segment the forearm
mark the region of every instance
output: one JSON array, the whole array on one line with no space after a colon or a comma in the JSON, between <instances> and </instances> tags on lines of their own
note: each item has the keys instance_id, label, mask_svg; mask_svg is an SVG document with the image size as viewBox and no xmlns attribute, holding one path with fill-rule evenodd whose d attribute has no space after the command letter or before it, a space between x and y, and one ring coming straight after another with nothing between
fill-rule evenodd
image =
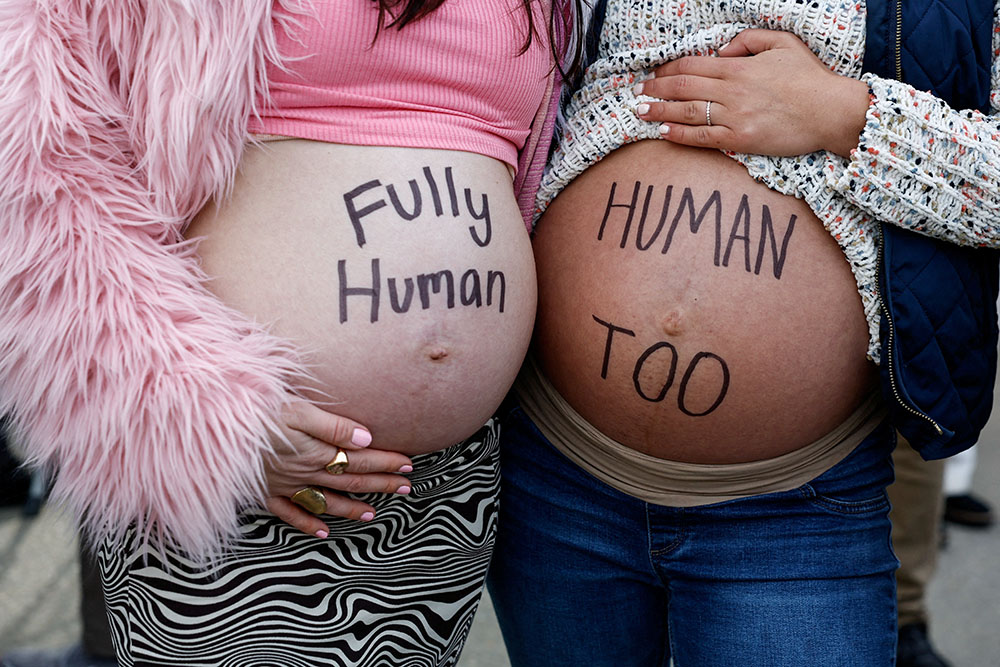
<instances>
[{"instance_id":1,"label":"forearm","mask_svg":"<svg viewBox=\"0 0 1000 667\"><path fill-rule=\"evenodd\" d=\"M876 219L906 227L937 238L964 245L1000 247L1000 127L996 118L973 111L956 111L928 93L919 92L904 84L868 76L872 97L858 146L848 162L830 157L826 163L827 181L832 189Z\"/></svg>"}]
</instances>

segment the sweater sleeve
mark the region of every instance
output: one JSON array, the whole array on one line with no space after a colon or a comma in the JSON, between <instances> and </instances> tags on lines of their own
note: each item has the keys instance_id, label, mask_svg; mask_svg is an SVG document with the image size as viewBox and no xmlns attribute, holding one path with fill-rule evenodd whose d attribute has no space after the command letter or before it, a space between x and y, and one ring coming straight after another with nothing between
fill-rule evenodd
<instances>
[{"instance_id":1,"label":"sweater sleeve","mask_svg":"<svg viewBox=\"0 0 1000 667\"><path fill-rule=\"evenodd\" d=\"M994 60L992 74L991 116L972 110L955 110L931 94L918 91L905 84L868 75L862 78L870 85L871 100L858 148L853 151L849 161L831 158L827 163L827 179L831 188L874 218L915 230L937 238L962 245L1000 247L1000 120L996 108L1000 91L1000 60ZM994 32L994 54L1000 47L1000 33Z\"/></svg>"},{"instance_id":2,"label":"sweater sleeve","mask_svg":"<svg viewBox=\"0 0 1000 667\"><path fill-rule=\"evenodd\" d=\"M173 544L200 561L219 555L238 531L238 511L263 499L262 457L270 451L269 436L299 368L294 350L219 302L205 289L192 247L181 239L177 209L163 210L136 155L119 71L111 71L109 49L94 44L94 19L82 3L9 2L0 9L0 409L11 415L17 436L33 462L54 472L53 496L74 508L89 539L114 538L133 525L147 541Z\"/></svg>"}]
</instances>

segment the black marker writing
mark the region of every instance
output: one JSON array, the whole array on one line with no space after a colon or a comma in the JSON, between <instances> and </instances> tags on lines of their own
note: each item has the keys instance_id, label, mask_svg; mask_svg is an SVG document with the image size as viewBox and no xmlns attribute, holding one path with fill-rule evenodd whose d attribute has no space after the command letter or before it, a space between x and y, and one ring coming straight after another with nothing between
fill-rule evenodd
<instances>
[{"instance_id":1,"label":"black marker writing","mask_svg":"<svg viewBox=\"0 0 1000 667\"><path fill-rule=\"evenodd\" d=\"M621 248L625 248L629 232L632 222L641 185L639 181L636 181L634 187L630 203L626 204L618 203L614 203L614 199L617 182L613 182L611 186L608 203L606 209L598 234L598 240L603 240L606 225L613 208L625 208L628 212L627 218L624 224L621 241ZM649 199L648 195L647 197L642 216L644 221ZM652 185L648 190L652 191Z\"/></svg>"},{"instance_id":2,"label":"black marker writing","mask_svg":"<svg viewBox=\"0 0 1000 667\"><path fill-rule=\"evenodd\" d=\"M424 198L422 192L425 187L429 194L434 216L439 218L446 215L443 196L431 166L422 167L425 185L416 179L407 180L410 192L411 205L404 204L395 184L387 184L384 188L388 201L373 191L384 186L378 178L361 184L343 195L345 205L358 247L364 247L367 242L365 227L366 218L391 204L391 210L403 221L413 221L425 213L423 206ZM492 223L488 196L485 192L479 195L481 202L478 208L474 200L474 194L470 188L461 189L464 197L460 198L452 167L445 167L444 172L444 183L449 206L447 214L454 218L469 216L477 223L467 227L471 238L480 248L489 245L492 239ZM463 199L465 204L464 212L461 206ZM385 221L384 216L378 216L379 220Z\"/></svg>"},{"instance_id":3,"label":"black marker writing","mask_svg":"<svg viewBox=\"0 0 1000 667\"><path fill-rule=\"evenodd\" d=\"M666 220L670 205L673 189L673 185L668 185L665 191L663 204L661 207L661 213L659 221L651 237L648 242L643 242L643 233L646 220L645 209L639 221L636 233L636 245L637 249L644 251L648 250L656 240L661 232ZM652 192L652 185L648 188L650 197ZM649 199L649 196L647 196L647 203ZM625 240L623 237L623 245Z\"/></svg>"},{"instance_id":4,"label":"black marker writing","mask_svg":"<svg viewBox=\"0 0 1000 667\"><path fill-rule=\"evenodd\" d=\"M468 212L475 219L485 222L484 236L480 237L474 226L470 226L468 229L475 243L481 247L485 247L490 243L492 236L492 228L487 195L483 192L482 197L482 209L478 212L475 211L470 190L465 188L465 196Z\"/></svg>"},{"instance_id":5,"label":"black marker writing","mask_svg":"<svg viewBox=\"0 0 1000 667\"><path fill-rule=\"evenodd\" d=\"M368 296L371 300L370 319L373 323L378 321L381 280L378 259L371 262L371 287L347 287L346 260L339 260L338 265L338 272L340 288L339 293L339 320L342 324L347 321L347 297L352 296Z\"/></svg>"},{"instance_id":6,"label":"black marker writing","mask_svg":"<svg viewBox=\"0 0 1000 667\"><path fill-rule=\"evenodd\" d=\"M751 272L750 257L750 211L748 197L745 193L742 197L735 216L733 222L725 252L724 261L724 265L729 265L730 257L734 244L738 239L743 241L745 265L745 271ZM741 227L743 234L739 234Z\"/></svg>"},{"instance_id":7,"label":"black marker writing","mask_svg":"<svg viewBox=\"0 0 1000 667\"><path fill-rule=\"evenodd\" d=\"M697 235L706 221L713 221L714 241L713 264L727 268L737 252L742 255L745 272L760 275L769 244L772 273L776 279L780 279L786 258L790 239L794 230L796 215L790 215L779 246L771 211L766 204L760 204L759 224L755 225L754 211L748 194L742 195L736 207L728 233L724 239L723 220L725 212L721 192L715 189L702 201L697 201L691 188L685 187L677 201L675 210L671 210L673 185L664 187L657 221L654 226L651 217L656 215L651 202L660 200L653 185L645 186L636 180L629 197L616 197L618 182L611 183L606 207L597 234L597 239L602 242L620 224L619 248L626 249L632 240L636 249L642 251L651 249L666 229L660 252L666 255L670 250L679 227ZM752 258L753 232L756 225L758 236L756 258Z\"/></svg>"},{"instance_id":8,"label":"black marker writing","mask_svg":"<svg viewBox=\"0 0 1000 667\"><path fill-rule=\"evenodd\" d=\"M690 188L684 188L676 215L671 223L661 254L666 254L670 247L677 227L686 210L688 214L688 225L692 234L697 234L703 221L710 209L714 210L715 234L714 264L719 267L719 260L721 240L721 193L715 189L696 216L694 198Z\"/></svg>"},{"instance_id":9,"label":"black marker writing","mask_svg":"<svg viewBox=\"0 0 1000 667\"><path fill-rule=\"evenodd\" d=\"M482 288L483 282L478 269L467 269L457 282L452 270L444 269L439 271L418 274L412 277L389 277L384 282L384 289L388 292L390 308L394 313L401 314L408 312L414 303L414 294L418 298L421 309L426 310L436 305L451 309L461 306L488 307L496 305L498 312L503 313L505 308L506 280L504 272L496 270L486 270L485 297ZM370 261L370 282L348 283L347 260L338 260L339 322L348 322L350 312L348 305L359 300L368 299L368 319L372 324L378 321L382 302L383 284L380 260L376 258Z\"/></svg>"},{"instance_id":10,"label":"black marker writing","mask_svg":"<svg viewBox=\"0 0 1000 667\"><path fill-rule=\"evenodd\" d=\"M678 359L678 354L676 348L668 342L664 341L659 341L645 350L636 362L633 372L633 384L636 391L641 397L650 402L658 402L663 401L669 389L673 383ZM661 349L669 349L671 354L671 358L668 375L658 393L655 397L651 397L645 393L640 383L640 374L647 360L656 352Z\"/></svg>"},{"instance_id":11,"label":"black marker writing","mask_svg":"<svg viewBox=\"0 0 1000 667\"><path fill-rule=\"evenodd\" d=\"M687 365L679 386L677 396L677 405L679 410L688 416L697 417L705 416L713 412L720 406L727 395L730 383L730 372L727 364L719 355L704 351L696 353ZM647 347L637 358L632 370L632 378L633 386L638 396L649 402L658 403L664 401L674 383L679 362L679 353L676 347L668 341L658 341ZM708 360L715 362L721 371L721 383L716 396L706 410L694 411L688 404L688 387L695 373L703 362ZM607 379L615 333L620 333L636 338L635 332L603 320L594 315L593 319L607 330L601 373L602 379ZM669 360L666 376L658 380L655 391L650 387L651 373L642 373L655 355L658 359L667 354Z\"/></svg>"},{"instance_id":12,"label":"black marker writing","mask_svg":"<svg viewBox=\"0 0 1000 667\"><path fill-rule=\"evenodd\" d=\"M771 242L773 275L779 280L785 260L789 241L793 231L796 219L795 214L791 215L781 245L780 254L776 246L776 239L769 209L766 205L762 207L761 235L754 273L759 276L763 258L766 239L770 235Z\"/></svg>"},{"instance_id":13,"label":"black marker writing","mask_svg":"<svg viewBox=\"0 0 1000 667\"><path fill-rule=\"evenodd\" d=\"M601 378L607 379L607 373L610 357L613 336L615 332L622 333L630 336L635 337L635 333L630 330L615 326L598 318L596 315L593 315L593 319L600 324L608 328L608 332L601 372Z\"/></svg>"},{"instance_id":14,"label":"black marker writing","mask_svg":"<svg viewBox=\"0 0 1000 667\"><path fill-rule=\"evenodd\" d=\"M404 278L405 294L402 301L400 301L396 285L396 278L389 278L387 283L390 299L390 305L393 311L397 313L404 313L409 310L413 295L414 289L414 285L413 278ZM342 295L341 300L341 322L346 321L347 313L346 308L345 299ZM345 290L345 276L341 274L340 285L341 283L341 295ZM375 318L370 321L374 322ZM377 304L375 308L377 311Z\"/></svg>"},{"instance_id":15,"label":"black marker writing","mask_svg":"<svg viewBox=\"0 0 1000 667\"><path fill-rule=\"evenodd\" d=\"M435 214L439 217L443 215L443 210L440 197L437 186L430 167L426 166L422 169L429 186L435 210Z\"/></svg>"},{"instance_id":16,"label":"black marker writing","mask_svg":"<svg viewBox=\"0 0 1000 667\"><path fill-rule=\"evenodd\" d=\"M350 220L354 229L358 246L363 247L366 242L364 230L361 224L361 218L378 210L386 205L385 200L379 200L366 206L359 210L355 207L354 200L361 195L374 188L381 186L381 182L376 179L365 183L355 188L343 196Z\"/></svg>"},{"instance_id":17,"label":"black marker writing","mask_svg":"<svg viewBox=\"0 0 1000 667\"><path fill-rule=\"evenodd\" d=\"M689 364L682 379L678 396L678 406L681 411L690 416L697 417L706 415L714 411L722 402L727 394L730 382L730 374L727 364L722 358L715 354L707 352L698 352ZM688 384L695 370L703 359L713 359L718 363L723 375L721 388L716 399L708 408L701 412L690 411L686 406L686 393Z\"/></svg>"},{"instance_id":18,"label":"black marker writing","mask_svg":"<svg viewBox=\"0 0 1000 667\"><path fill-rule=\"evenodd\" d=\"M451 167L445 167L445 177L453 216L456 217L459 215L459 207L457 194L455 186Z\"/></svg>"},{"instance_id":19,"label":"black marker writing","mask_svg":"<svg viewBox=\"0 0 1000 667\"><path fill-rule=\"evenodd\" d=\"M422 211L422 199L419 187L416 181L412 179L408 181L410 188L413 201L413 207L410 212L405 209L397 196L395 186L391 184L386 187L387 192L393 207L397 214L405 220L409 221L418 217ZM352 218L352 224L355 219ZM358 229L356 225L355 229Z\"/></svg>"}]
</instances>

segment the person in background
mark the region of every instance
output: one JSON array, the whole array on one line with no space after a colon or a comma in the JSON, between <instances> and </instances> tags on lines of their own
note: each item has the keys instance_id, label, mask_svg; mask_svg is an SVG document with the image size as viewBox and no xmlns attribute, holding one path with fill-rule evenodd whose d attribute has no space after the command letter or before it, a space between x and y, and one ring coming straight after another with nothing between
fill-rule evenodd
<instances>
[{"instance_id":1,"label":"person in background","mask_svg":"<svg viewBox=\"0 0 1000 667\"><path fill-rule=\"evenodd\" d=\"M988 501L972 491L972 484L976 467L978 446L974 446L947 460L944 467L944 519L949 522L973 528L988 528L994 524L994 513Z\"/></svg>"},{"instance_id":2,"label":"person in background","mask_svg":"<svg viewBox=\"0 0 1000 667\"><path fill-rule=\"evenodd\" d=\"M926 596L929 583L936 572L942 532L941 515L943 504L942 485L946 461L924 461L905 439L900 437L893 455L895 479L887 490L892 507L889 517L892 523L892 547L899 561L899 567L896 572L898 618L897 667L949 667L949 663L939 654L931 640Z\"/></svg>"}]
</instances>

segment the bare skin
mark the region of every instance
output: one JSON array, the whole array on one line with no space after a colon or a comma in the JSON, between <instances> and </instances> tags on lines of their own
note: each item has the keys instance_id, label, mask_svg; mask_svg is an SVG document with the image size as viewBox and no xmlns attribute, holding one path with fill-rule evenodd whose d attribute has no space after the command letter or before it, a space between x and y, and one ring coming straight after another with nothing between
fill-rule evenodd
<instances>
[{"instance_id":1,"label":"bare skin","mask_svg":"<svg viewBox=\"0 0 1000 667\"><path fill-rule=\"evenodd\" d=\"M764 459L790 452L831 431L855 409L872 385L874 366L867 361L868 329L853 276L840 248L803 201L771 191L753 180L739 163L714 150L643 141L620 147L576 178L555 200L539 223L534 245L539 275L539 309L535 341L543 368L557 390L591 424L620 443L659 458L696 463L731 463Z\"/></svg>"},{"instance_id":2,"label":"bare skin","mask_svg":"<svg viewBox=\"0 0 1000 667\"><path fill-rule=\"evenodd\" d=\"M314 486L324 492L328 514L364 521L374 519L375 510L372 506L339 493L410 493L409 480L398 474L412 471L412 460L400 453L367 448L371 436L364 427L353 421L328 412L306 401L297 400L288 404L281 417L282 433L273 440L274 455L265 461L265 471L269 496L266 501L267 509L284 521L306 533L322 538L327 537L327 526L323 521L291 501L290 496L306 486ZM325 466L337 454L337 447L348 451L349 467L343 474L335 475L326 472Z\"/></svg>"},{"instance_id":3,"label":"bare skin","mask_svg":"<svg viewBox=\"0 0 1000 667\"><path fill-rule=\"evenodd\" d=\"M345 145L290 139L247 148L231 197L207 206L188 227L187 236L200 238L198 252L211 289L222 301L269 327L273 333L299 344L312 375L298 400L289 404L273 442L275 453L265 464L271 512L307 533L325 537L326 524L288 499L307 485L324 490L328 514L365 521L373 518L374 508L344 494L410 492L411 456L445 448L473 434L492 414L510 386L528 344L535 307L534 267L529 240L513 196L509 168L499 161L466 152ZM323 469L339 449L347 450L350 463L346 473L332 476Z\"/></svg>"},{"instance_id":4,"label":"bare skin","mask_svg":"<svg viewBox=\"0 0 1000 667\"><path fill-rule=\"evenodd\" d=\"M857 145L869 102L867 86L861 81L836 74L817 58L801 40L787 32L754 29L742 32L719 52L719 57L689 56L665 64L653 70L655 77L639 85L642 94L665 100L648 104L636 111L643 120L662 122L661 133L664 139L678 144L776 156L800 155L824 149L846 158ZM706 104L711 101L711 126L706 125Z\"/></svg>"},{"instance_id":5,"label":"bare skin","mask_svg":"<svg viewBox=\"0 0 1000 667\"><path fill-rule=\"evenodd\" d=\"M635 91L665 101L640 104L635 111L645 120L659 122L669 148L646 141L620 148L581 175L555 200L540 223L535 249L540 271L540 310L537 340L545 370L561 394L593 425L626 445L654 456L697 463L723 463L758 460L789 452L826 433L846 417L872 386L873 366L864 359L869 335L854 280L839 248L805 204L753 182L740 165L707 148L781 156L827 150L846 157L857 144L869 102L866 84L831 72L797 37L783 32L750 29L740 34L715 57L685 57L658 67ZM669 248L660 236L654 253L638 249L651 238L670 187L674 192L666 222L673 221L681 193L690 191L696 210L704 205L709 214L696 234L694 216L685 213ZM780 278L755 269L768 261L762 212L765 205L780 234L795 215ZM637 229L646 192L652 203L642 240ZM632 183L639 184L631 229L626 214ZM742 193L749 205L750 227L743 227L738 201ZM723 208L722 232L711 232L716 208ZM746 261L728 251L752 245ZM711 101L711 127L706 118L706 102ZM596 239L603 224L607 237Z\"/></svg>"}]
</instances>

